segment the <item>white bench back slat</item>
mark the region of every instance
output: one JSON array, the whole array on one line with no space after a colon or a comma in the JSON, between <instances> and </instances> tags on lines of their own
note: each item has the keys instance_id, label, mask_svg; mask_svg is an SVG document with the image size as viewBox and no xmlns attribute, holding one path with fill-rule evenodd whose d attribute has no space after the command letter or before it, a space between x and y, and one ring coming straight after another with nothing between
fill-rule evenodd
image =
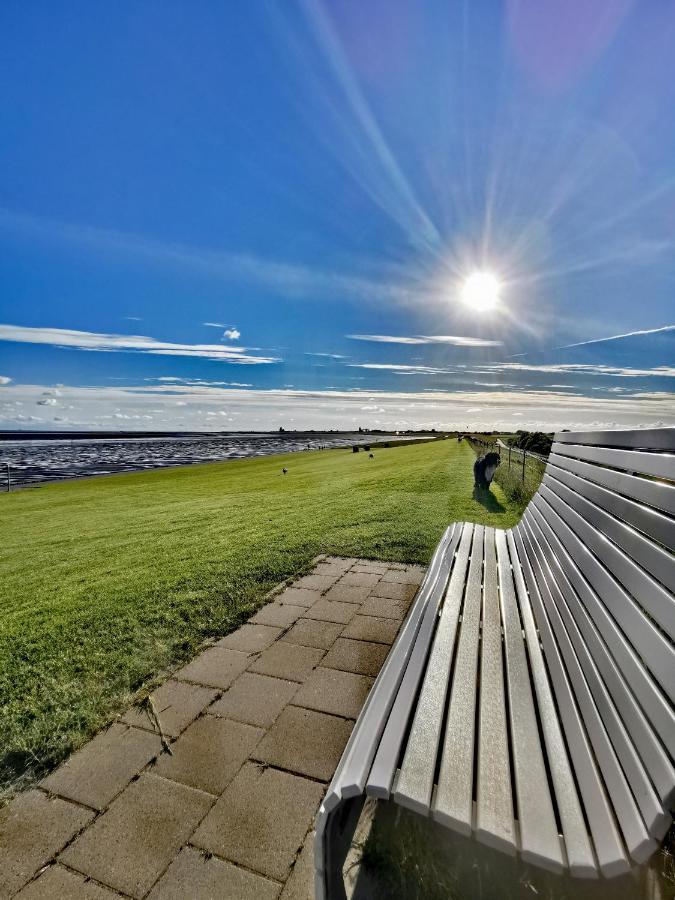
<instances>
[{"instance_id":1,"label":"white bench back slat","mask_svg":"<svg viewBox=\"0 0 675 900\"><path fill-rule=\"evenodd\" d=\"M588 741L561 656L545 611L533 569L525 528L521 526L516 527L516 545L544 650L545 656L576 778L582 797L601 871L607 876L628 872L630 867L598 767Z\"/></svg>"},{"instance_id":2,"label":"white bench back slat","mask_svg":"<svg viewBox=\"0 0 675 900\"><path fill-rule=\"evenodd\" d=\"M604 487L615 493L675 516L675 486L667 483L655 481L612 469L608 469L586 462L551 452L548 463L579 475L589 481Z\"/></svg>"},{"instance_id":3,"label":"white bench back slat","mask_svg":"<svg viewBox=\"0 0 675 900\"><path fill-rule=\"evenodd\" d=\"M670 517L648 506L622 496L613 491L595 484L564 468L550 461L546 471L546 477L553 477L567 486L622 522L625 522L671 551L675 551L675 521Z\"/></svg>"},{"instance_id":4,"label":"white bench back slat","mask_svg":"<svg viewBox=\"0 0 675 900\"><path fill-rule=\"evenodd\" d=\"M477 667L482 593L484 540L484 526L474 526L471 558L456 652L444 739L442 747L439 778L432 811L434 818L464 834L470 835L473 827L473 789Z\"/></svg>"},{"instance_id":5,"label":"white bench back slat","mask_svg":"<svg viewBox=\"0 0 675 900\"><path fill-rule=\"evenodd\" d=\"M582 444L629 449L638 449L668 451L672 453L675 448L675 427L647 429L571 432L560 432L555 435L556 441L563 443Z\"/></svg>"},{"instance_id":6,"label":"white bench back slat","mask_svg":"<svg viewBox=\"0 0 675 900\"><path fill-rule=\"evenodd\" d=\"M506 684L511 731L511 756L514 775L521 855L526 862L532 862L562 872L563 860L553 806L551 799L539 732L522 627L518 607L505 531L496 531L496 543L501 617L504 634L504 649L506 661Z\"/></svg>"},{"instance_id":7,"label":"white bench back slat","mask_svg":"<svg viewBox=\"0 0 675 900\"><path fill-rule=\"evenodd\" d=\"M441 737L440 728L444 710L459 614L465 589L466 573L473 536L473 526L463 528L458 554L452 570L446 598L438 624L429 660L400 771L394 786L394 795L396 802L427 815L430 808L438 745Z\"/></svg>"},{"instance_id":8,"label":"white bench back slat","mask_svg":"<svg viewBox=\"0 0 675 900\"><path fill-rule=\"evenodd\" d=\"M626 471L657 478L669 479L673 477L673 469L675 465L675 455L668 453L653 453L634 450L612 449L604 447L569 444L562 444L556 441L552 447L552 452L563 455Z\"/></svg>"},{"instance_id":9,"label":"white bench back slat","mask_svg":"<svg viewBox=\"0 0 675 900\"><path fill-rule=\"evenodd\" d=\"M592 746L603 773L605 784L612 798L615 811L620 811L619 816L627 845L637 862L642 862L655 848L647 833L662 838L670 823L670 817L665 814L626 729L594 662L589 649L565 600L557 578L560 573L550 568L542 543L543 537L531 522L527 528L530 549L537 557L537 573L540 577L540 591L567 668Z\"/></svg>"},{"instance_id":10,"label":"white bench back slat","mask_svg":"<svg viewBox=\"0 0 675 900\"><path fill-rule=\"evenodd\" d=\"M667 806L675 793L675 771L667 754L639 704L640 696L645 690L641 687L646 681L650 699L657 697L662 711L663 698L608 616L588 585L581 579L575 579L580 591L575 590L567 574L575 565L542 519L534 515L530 520L530 527L535 531L555 579L577 624L629 732L650 773L663 807ZM619 646L621 654L626 653L634 666L628 671L633 677L631 687L640 686L635 697L610 651L611 646ZM606 645L592 618L591 610L600 611L600 624L607 632L610 640Z\"/></svg>"},{"instance_id":11,"label":"white bench back slat","mask_svg":"<svg viewBox=\"0 0 675 900\"><path fill-rule=\"evenodd\" d=\"M514 853L516 844L510 770L504 679L504 662L502 652L502 624L500 610L497 560L494 528L486 528L484 546L484 584L482 604L482 642L481 646L477 770L476 834L478 839L489 845Z\"/></svg>"}]
</instances>

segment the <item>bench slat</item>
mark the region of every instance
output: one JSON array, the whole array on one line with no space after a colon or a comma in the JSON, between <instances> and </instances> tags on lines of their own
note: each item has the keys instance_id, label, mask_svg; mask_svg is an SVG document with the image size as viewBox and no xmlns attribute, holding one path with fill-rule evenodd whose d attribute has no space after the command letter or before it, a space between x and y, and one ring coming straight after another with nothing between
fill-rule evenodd
<instances>
[{"instance_id":1,"label":"bench slat","mask_svg":"<svg viewBox=\"0 0 675 900\"><path fill-rule=\"evenodd\" d=\"M517 528L507 533L507 541L513 569L514 580L528 652L531 672L537 698L540 722L544 738L548 763L555 794L555 798L564 838L568 864L572 873L580 877L593 877L597 875L597 865L587 830L578 793L553 696L530 601L523 574L523 564L519 557L522 541L516 542Z\"/></svg>"},{"instance_id":2,"label":"bench slat","mask_svg":"<svg viewBox=\"0 0 675 900\"><path fill-rule=\"evenodd\" d=\"M663 482L659 482L612 469L605 469L599 466L569 457L551 453L549 463L583 477L587 480L602 486L619 495L630 498L638 502L675 516L675 486Z\"/></svg>"},{"instance_id":3,"label":"bench slat","mask_svg":"<svg viewBox=\"0 0 675 900\"><path fill-rule=\"evenodd\" d=\"M524 861L534 863L559 872L564 868L559 838L543 755L526 654L505 532L497 530L496 537L500 598L506 662L506 682L511 730L511 742L521 854ZM482 684L483 691L486 683L484 678Z\"/></svg>"},{"instance_id":4,"label":"bench slat","mask_svg":"<svg viewBox=\"0 0 675 900\"><path fill-rule=\"evenodd\" d=\"M477 778L477 808L476 837L483 842L513 854L516 849L506 713L506 708L497 561L494 528L485 528L483 608L482 613L482 641L481 646Z\"/></svg>"},{"instance_id":5,"label":"bench slat","mask_svg":"<svg viewBox=\"0 0 675 900\"><path fill-rule=\"evenodd\" d=\"M557 579L561 574L558 569L552 570L545 557L543 535L537 531L534 523L530 521L528 529L531 550L537 558L536 568L542 597L560 649L592 744L624 833L626 843L637 862L643 862L656 847L647 832L661 840L668 828L671 818L665 814L637 753L610 697L564 598Z\"/></svg>"},{"instance_id":6,"label":"bench slat","mask_svg":"<svg viewBox=\"0 0 675 900\"><path fill-rule=\"evenodd\" d=\"M653 477L672 480L675 476L675 455L668 453L651 453L635 450L609 449L604 447L563 444L556 441L552 446L552 452L566 456L645 475Z\"/></svg>"},{"instance_id":7,"label":"bench slat","mask_svg":"<svg viewBox=\"0 0 675 900\"><path fill-rule=\"evenodd\" d=\"M627 872L630 868L597 765L593 756L556 642L539 591L539 587L532 568L529 548L525 545L526 534L522 524L516 530L516 541L523 570L545 654L546 661L554 690L567 744L573 762L574 772L582 795L584 808L590 827L601 870L607 877Z\"/></svg>"},{"instance_id":8,"label":"bench slat","mask_svg":"<svg viewBox=\"0 0 675 900\"><path fill-rule=\"evenodd\" d=\"M612 431L560 432L555 435L555 441L563 443L586 444L609 447L658 450L675 452L675 428L643 429Z\"/></svg>"},{"instance_id":9,"label":"bench slat","mask_svg":"<svg viewBox=\"0 0 675 900\"><path fill-rule=\"evenodd\" d=\"M541 485L550 489L581 516L584 521L592 525L621 548L637 565L647 570L641 582L648 585L655 577L671 592L670 596L663 590L661 598L654 597L654 604L658 609L664 596L666 605L670 603L675 624L675 598L671 595L675 587L675 557L653 543L633 528L598 507L582 494L584 484L571 487L565 483L565 473L560 473L562 477L558 480L556 471L550 470L545 475ZM608 561L609 568L618 573L612 563ZM671 523L672 532L675 532L675 523ZM632 567L628 566L629 577L632 573ZM647 592L651 597L651 592L648 587Z\"/></svg>"},{"instance_id":10,"label":"bench slat","mask_svg":"<svg viewBox=\"0 0 675 900\"><path fill-rule=\"evenodd\" d=\"M437 620L439 608L445 594L456 549L463 530L459 524L455 529L442 561L434 592L427 605L409 662L399 688L379 745L367 782L367 793L372 796L388 800L407 726L427 661L430 647Z\"/></svg>"},{"instance_id":11,"label":"bench slat","mask_svg":"<svg viewBox=\"0 0 675 900\"><path fill-rule=\"evenodd\" d=\"M447 722L441 756L440 771L432 812L436 820L466 835L471 834L473 823L473 786L478 653L482 591L484 545L484 526L475 526L472 546L470 567L457 645L455 665L450 694Z\"/></svg>"},{"instance_id":12,"label":"bench slat","mask_svg":"<svg viewBox=\"0 0 675 900\"><path fill-rule=\"evenodd\" d=\"M438 625L407 745L399 774L395 781L394 796L396 802L426 815L429 811L441 725L444 709L460 608L465 588L466 572L473 535L473 526L469 524L463 527L458 554L451 575L450 582Z\"/></svg>"},{"instance_id":13,"label":"bench slat","mask_svg":"<svg viewBox=\"0 0 675 900\"><path fill-rule=\"evenodd\" d=\"M622 496L614 491L593 483L566 469L550 462L545 473L565 484L619 520L628 524L671 551L675 551L675 520L652 508Z\"/></svg>"},{"instance_id":14,"label":"bench slat","mask_svg":"<svg viewBox=\"0 0 675 900\"><path fill-rule=\"evenodd\" d=\"M591 619L609 650L611 666L616 666L625 678L641 707L665 746L675 746L675 715L637 655L614 620L584 577L550 525L537 508L533 506L529 514L537 523L553 549L556 558L580 599L580 604L584 611ZM664 798L668 797L673 789L671 776L664 773L664 779L661 783L661 791Z\"/></svg>"},{"instance_id":15,"label":"bench slat","mask_svg":"<svg viewBox=\"0 0 675 900\"><path fill-rule=\"evenodd\" d=\"M568 551L634 647L672 700L675 693L675 670L672 647L648 619L620 584L598 561L578 535L573 531L550 504L539 494L532 499L531 506L541 511L543 516L549 521Z\"/></svg>"}]
</instances>

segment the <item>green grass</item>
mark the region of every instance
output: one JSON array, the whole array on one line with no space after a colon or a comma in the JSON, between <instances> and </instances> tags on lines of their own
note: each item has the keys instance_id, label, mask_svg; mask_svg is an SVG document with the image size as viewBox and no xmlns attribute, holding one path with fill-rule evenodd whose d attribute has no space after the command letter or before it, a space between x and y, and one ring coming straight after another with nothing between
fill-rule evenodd
<instances>
[{"instance_id":1,"label":"green grass","mask_svg":"<svg viewBox=\"0 0 675 900\"><path fill-rule=\"evenodd\" d=\"M346 450L323 451L70 482L0 496L0 789L8 793L50 768L120 711L145 684L190 655L205 639L225 633L247 618L276 583L306 568L318 552L426 563L446 524L463 519L506 528L517 522L522 509L496 485L482 503L473 499L473 453L468 445L451 440L374 451L375 459Z\"/></svg>"}]
</instances>

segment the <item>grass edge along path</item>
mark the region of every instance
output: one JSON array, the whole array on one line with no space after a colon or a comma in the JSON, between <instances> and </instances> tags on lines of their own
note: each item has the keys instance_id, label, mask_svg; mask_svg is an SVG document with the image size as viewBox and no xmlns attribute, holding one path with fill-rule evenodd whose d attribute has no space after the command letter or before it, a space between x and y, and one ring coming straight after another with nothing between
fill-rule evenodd
<instances>
[{"instance_id":1,"label":"grass edge along path","mask_svg":"<svg viewBox=\"0 0 675 900\"><path fill-rule=\"evenodd\" d=\"M46 486L0 496L0 797L31 783L126 708L140 689L193 655L205 639L224 635L250 616L276 584L305 571L318 553L426 564L446 524L459 519L510 528L523 511L495 485L489 497L473 498L472 449L451 440L374 450L374 458L347 450L309 452L122 475Z\"/></svg>"}]
</instances>

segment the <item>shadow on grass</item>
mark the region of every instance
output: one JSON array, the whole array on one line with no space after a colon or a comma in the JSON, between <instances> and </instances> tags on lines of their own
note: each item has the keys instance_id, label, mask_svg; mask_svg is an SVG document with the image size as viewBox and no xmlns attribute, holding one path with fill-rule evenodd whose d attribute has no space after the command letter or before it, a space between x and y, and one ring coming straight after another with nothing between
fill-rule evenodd
<instances>
[{"instance_id":1,"label":"shadow on grass","mask_svg":"<svg viewBox=\"0 0 675 900\"><path fill-rule=\"evenodd\" d=\"M501 503L491 492L488 487L487 489L475 484L473 492L473 499L484 507L488 511L492 513L500 513L505 511L505 507Z\"/></svg>"}]
</instances>

